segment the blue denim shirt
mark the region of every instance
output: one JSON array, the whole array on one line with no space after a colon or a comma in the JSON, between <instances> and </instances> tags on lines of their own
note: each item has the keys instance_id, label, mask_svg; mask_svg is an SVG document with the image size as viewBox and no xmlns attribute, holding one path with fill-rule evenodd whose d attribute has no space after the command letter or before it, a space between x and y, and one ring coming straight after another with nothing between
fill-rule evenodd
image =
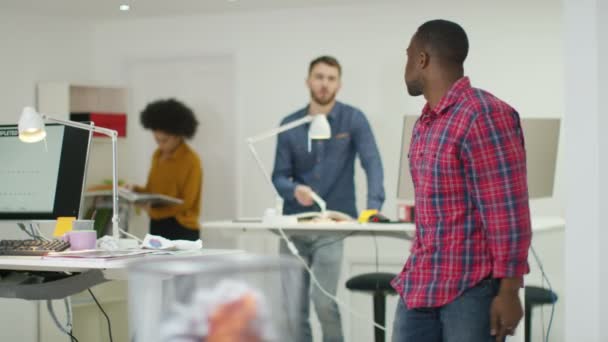
<instances>
[{"instance_id":1,"label":"blue denim shirt","mask_svg":"<svg viewBox=\"0 0 608 342\"><path fill-rule=\"evenodd\" d=\"M354 177L354 164L357 153L367 176L367 209L381 209L385 196L383 184L383 168L376 143L368 121L360 110L337 101L328 116L332 135L330 140L312 140L311 151L308 151L308 134L309 124L305 124L279 134L277 144L272 180L279 193L284 200L284 214L290 214L319 210L318 206L308 207L301 206L294 197L294 189L297 184L307 185L326 201L327 209L340 211L357 218ZM308 106L282 119L281 125L301 118L308 114Z\"/></svg>"}]
</instances>

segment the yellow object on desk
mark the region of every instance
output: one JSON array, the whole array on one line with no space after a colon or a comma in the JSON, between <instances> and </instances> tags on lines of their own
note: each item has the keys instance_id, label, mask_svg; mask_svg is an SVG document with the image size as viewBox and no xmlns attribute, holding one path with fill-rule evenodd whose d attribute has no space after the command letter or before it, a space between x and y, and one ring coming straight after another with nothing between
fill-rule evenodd
<instances>
[{"instance_id":1,"label":"yellow object on desk","mask_svg":"<svg viewBox=\"0 0 608 342\"><path fill-rule=\"evenodd\" d=\"M377 214L379 210L375 209L366 209L368 210L363 210L360 214L358 220L359 223L364 223L369 222L369 218L373 215Z\"/></svg>"},{"instance_id":2,"label":"yellow object on desk","mask_svg":"<svg viewBox=\"0 0 608 342\"><path fill-rule=\"evenodd\" d=\"M77 218L73 217L58 217L56 223L55 229L53 235L55 237L60 237L64 235L66 233L72 230L72 225L73 221Z\"/></svg>"}]
</instances>

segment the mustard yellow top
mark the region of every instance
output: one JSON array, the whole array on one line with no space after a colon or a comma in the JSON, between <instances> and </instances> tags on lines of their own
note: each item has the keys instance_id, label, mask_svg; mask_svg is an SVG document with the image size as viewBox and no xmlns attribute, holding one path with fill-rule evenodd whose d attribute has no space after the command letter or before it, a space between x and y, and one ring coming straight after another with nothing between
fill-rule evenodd
<instances>
[{"instance_id":1,"label":"mustard yellow top","mask_svg":"<svg viewBox=\"0 0 608 342\"><path fill-rule=\"evenodd\" d=\"M179 205L166 206L151 208L149 211L150 218L156 220L174 217L182 226L194 230L199 230L199 221L201 202L201 192L203 180L203 174L200 160L198 156L186 143L182 142L173 153L171 157L164 159L161 158L161 152L157 149L152 158L152 162L145 188L135 189L139 191L162 194L181 199L185 202Z\"/></svg>"}]
</instances>

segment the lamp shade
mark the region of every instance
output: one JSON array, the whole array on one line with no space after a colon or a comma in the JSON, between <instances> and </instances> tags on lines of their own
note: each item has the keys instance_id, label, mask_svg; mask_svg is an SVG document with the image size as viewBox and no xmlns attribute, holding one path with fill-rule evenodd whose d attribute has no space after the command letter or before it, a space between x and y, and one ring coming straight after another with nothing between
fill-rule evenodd
<instances>
[{"instance_id":1,"label":"lamp shade","mask_svg":"<svg viewBox=\"0 0 608 342\"><path fill-rule=\"evenodd\" d=\"M42 118L40 114L36 112L35 108L29 107L25 107L22 112L21 116L18 123L19 138L21 141L31 143L40 141L46 137L46 132L44 128L44 123Z\"/></svg>"},{"instance_id":2,"label":"lamp shade","mask_svg":"<svg viewBox=\"0 0 608 342\"><path fill-rule=\"evenodd\" d=\"M309 132L309 138L313 140L323 139L327 139L331 138L331 129L326 115L322 114L317 114L313 116L313 120L310 125Z\"/></svg>"}]
</instances>

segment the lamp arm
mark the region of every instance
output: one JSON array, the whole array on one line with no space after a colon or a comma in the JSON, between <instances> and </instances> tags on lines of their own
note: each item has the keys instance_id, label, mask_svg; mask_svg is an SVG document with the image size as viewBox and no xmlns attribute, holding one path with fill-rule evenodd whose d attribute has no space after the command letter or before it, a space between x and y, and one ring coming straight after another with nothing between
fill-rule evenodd
<instances>
[{"instance_id":1,"label":"lamp arm","mask_svg":"<svg viewBox=\"0 0 608 342\"><path fill-rule=\"evenodd\" d=\"M282 215L283 199L272 182L272 178L266 169L257 152L253 144L259 141L270 138L281 133L306 123L312 122L313 118L311 115L307 115L302 118L273 129L261 134L247 139L248 146L259 168L262 172L266 181L273 190L275 194L275 207L277 214Z\"/></svg>"},{"instance_id":2,"label":"lamp arm","mask_svg":"<svg viewBox=\"0 0 608 342\"><path fill-rule=\"evenodd\" d=\"M49 116L45 114L41 114L41 117L45 120L50 122L59 123L63 125L72 127L104 134L111 137L118 135L117 131L101 127L94 126L93 124L86 124L79 122L69 120L65 120L59 119Z\"/></svg>"},{"instance_id":3,"label":"lamp arm","mask_svg":"<svg viewBox=\"0 0 608 342\"><path fill-rule=\"evenodd\" d=\"M116 239L120 239L120 232L118 210L118 190L117 161L117 133L114 129L111 136L112 142L112 172L113 184L112 189L113 193L112 200L113 205L112 228L112 236Z\"/></svg>"},{"instance_id":4,"label":"lamp arm","mask_svg":"<svg viewBox=\"0 0 608 342\"><path fill-rule=\"evenodd\" d=\"M306 116L288 123L272 129L266 132L247 139L248 146L259 168L262 172L266 181L273 190L276 197L276 210L277 214L282 215L283 199L272 182L272 179L256 151L254 147L254 143L273 137L283 132L307 123L310 123L316 118L312 115L306 115ZM326 207L325 202L317 195L313 193L314 195L313 199L318 203L324 213ZM309 136L309 152L310 150L310 134Z\"/></svg>"},{"instance_id":5,"label":"lamp arm","mask_svg":"<svg viewBox=\"0 0 608 342\"><path fill-rule=\"evenodd\" d=\"M270 130L266 132L248 139L249 145L254 143L274 136L303 124L312 122L314 118L312 115L307 115L302 118L288 123L279 127Z\"/></svg>"},{"instance_id":6,"label":"lamp arm","mask_svg":"<svg viewBox=\"0 0 608 342\"><path fill-rule=\"evenodd\" d=\"M275 194L275 202L276 210L279 215L282 214L283 199L276 188L272 182L272 178L264 166L260 158L253 145L251 138L248 142L248 146L259 168L262 172L266 181L273 190Z\"/></svg>"},{"instance_id":7,"label":"lamp arm","mask_svg":"<svg viewBox=\"0 0 608 342\"><path fill-rule=\"evenodd\" d=\"M120 234L118 210L117 167L117 140L118 132L115 130L95 126L94 123L86 124L74 121L57 119L44 114L40 114L43 119L52 122L61 124L67 126L104 134L110 137L112 141L112 204L113 208L112 221L112 236L116 239L120 239Z\"/></svg>"}]
</instances>

